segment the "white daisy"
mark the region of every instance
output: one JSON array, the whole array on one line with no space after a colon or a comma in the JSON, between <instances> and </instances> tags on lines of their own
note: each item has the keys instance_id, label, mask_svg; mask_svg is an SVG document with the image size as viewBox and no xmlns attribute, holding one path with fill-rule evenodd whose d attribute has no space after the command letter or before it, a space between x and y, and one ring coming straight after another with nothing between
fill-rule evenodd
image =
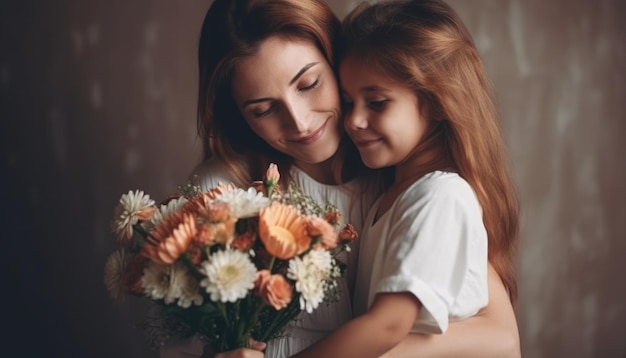
<instances>
[{"instance_id":1,"label":"white daisy","mask_svg":"<svg viewBox=\"0 0 626 358\"><path fill-rule=\"evenodd\" d=\"M215 199L226 203L229 205L232 215L237 218L246 218L256 216L258 216L261 209L270 205L271 200L263 195L263 193L258 192L252 187L245 190L240 188L224 193Z\"/></svg>"},{"instance_id":2,"label":"white daisy","mask_svg":"<svg viewBox=\"0 0 626 358\"><path fill-rule=\"evenodd\" d=\"M125 289L123 282L123 277L128 263L130 259L130 255L123 249L116 251L108 257L105 263L104 274L104 282L112 298L120 303L123 300Z\"/></svg>"},{"instance_id":3,"label":"white daisy","mask_svg":"<svg viewBox=\"0 0 626 358\"><path fill-rule=\"evenodd\" d=\"M133 232L133 226L140 220L149 220L153 215L156 210L154 201L150 199L149 195L145 195L143 191L135 190L137 191L130 191L126 194L122 195L117 206L115 208L114 221L112 224L112 229L117 235L119 241L125 243L131 239Z\"/></svg>"},{"instance_id":4,"label":"white daisy","mask_svg":"<svg viewBox=\"0 0 626 358\"><path fill-rule=\"evenodd\" d=\"M154 214L154 215L149 222L151 227L155 227L161 221L167 218L170 214L174 212L178 212L188 200L183 196L175 199L170 200L167 204L159 206L158 210Z\"/></svg>"},{"instance_id":5,"label":"white daisy","mask_svg":"<svg viewBox=\"0 0 626 358\"><path fill-rule=\"evenodd\" d=\"M171 296L170 287L172 265L163 265L150 261L144 270L144 274L141 279L142 286L147 296L155 300L164 299L167 295Z\"/></svg>"},{"instance_id":6,"label":"white daisy","mask_svg":"<svg viewBox=\"0 0 626 358\"><path fill-rule=\"evenodd\" d=\"M296 281L295 289L300 293L300 308L310 313L319 306L324 299L324 294L326 286L326 281L329 277L332 266L332 259L328 251L316 250L311 250L301 258L297 257L290 259L287 277Z\"/></svg>"},{"instance_id":7,"label":"white daisy","mask_svg":"<svg viewBox=\"0 0 626 358\"><path fill-rule=\"evenodd\" d=\"M165 303L168 304L172 303L176 300L178 300L178 305L184 308L188 308L193 303L197 305L203 304L203 298L199 289L199 283L196 279L192 277L187 266L182 262L178 261L171 266L170 281L170 288L164 299Z\"/></svg>"},{"instance_id":8,"label":"white daisy","mask_svg":"<svg viewBox=\"0 0 626 358\"><path fill-rule=\"evenodd\" d=\"M182 287L182 292L177 304L181 307L186 308L190 307L192 304L197 305L203 305L203 297L200 291L199 281L187 274L187 278L184 285Z\"/></svg>"},{"instance_id":9,"label":"white daisy","mask_svg":"<svg viewBox=\"0 0 626 358\"><path fill-rule=\"evenodd\" d=\"M171 304L178 301L178 305L184 308L188 308L192 303L198 305L202 304L203 299L199 289L198 281L191 276L188 269L185 264L179 261L171 265L163 265L153 262L149 262L145 270L142 279L142 285L148 297L156 300L163 299L165 304Z\"/></svg>"},{"instance_id":10,"label":"white daisy","mask_svg":"<svg viewBox=\"0 0 626 358\"><path fill-rule=\"evenodd\" d=\"M211 255L207 261L202 262L200 271L208 276L200 282L200 286L205 287L207 293L209 293L212 301L233 302L246 296L249 291L254 288L254 283L256 278L257 270L247 254L236 250L226 249L228 250L218 251Z\"/></svg>"}]
</instances>

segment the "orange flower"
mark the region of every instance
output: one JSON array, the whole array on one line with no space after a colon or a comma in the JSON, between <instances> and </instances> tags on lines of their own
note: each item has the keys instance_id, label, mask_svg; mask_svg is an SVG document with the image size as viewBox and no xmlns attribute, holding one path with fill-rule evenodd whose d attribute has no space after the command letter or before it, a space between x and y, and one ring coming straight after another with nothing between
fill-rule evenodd
<instances>
[{"instance_id":1,"label":"orange flower","mask_svg":"<svg viewBox=\"0 0 626 358\"><path fill-rule=\"evenodd\" d=\"M319 249L320 247L328 249L332 249L336 247L338 243L338 236L333 226L329 222L324 219L317 217L308 217L306 221L306 229L309 235L315 239L316 241L313 248Z\"/></svg>"},{"instance_id":2,"label":"orange flower","mask_svg":"<svg viewBox=\"0 0 626 358\"><path fill-rule=\"evenodd\" d=\"M168 218L160 222L147 240L143 247L143 254L147 257L156 262L162 264L171 264L177 260L189 247L197 232L195 217L188 213L172 213Z\"/></svg>"},{"instance_id":3,"label":"orange flower","mask_svg":"<svg viewBox=\"0 0 626 358\"><path fill-rule=\"evenodd\" d=\"M183 208L187 211L196 212L204 210L208 208L212 203L214 199L225 193L236 189L237 188L233 183L225 184L220 182L217 186L205 192L201 192L189 199L189 201L185 204Z\"/></svg>"},{"instance_id":4,"label":"orange flower","mask_svg":"<svg viewBox=\"0 0 626 358\"><path fill-rule=\"evenodd\" d=\"M255 287L256 291L263 300L277 310L283 309L291 302L293 293L293 288L282 275L276 274L272 276L268 270L262 270L257 273L257 278L255 282Z\"/></svg>"},{"instance_id":5,"label":"orange flower","mask_svg":"<svg viewBox=\"0 0 626 358\"><path fill-rule=\"evenodd\" d=\"M216 202L212 202L203 210L200 213L205 219L211 222L221 222L226 221L231 218L229 205L226 203L218 201L214 201Z\"/></svg>"},{"instance_id":6,"label":"orange flower","mask_svg":"<svg viewBox=\"0 0 626 358\"><path fill-rule=\"evenodd\" d=\"M324 220L333 225L336 225L341 219L341 214L337 211L329 211L331 212L327 212L324 216Z\"/></svg>"},{"instance_id":7,"label":"orange flower","mask_svg":"<svg viewBox=\"0 0 626 358\"><path fill-rule=\"evenodd\" d=\"M232 218L227 221L214 223L210 222L205 222L200 225L199 233L194 241L204 245L215 244L220 244L227 245L232 243L236 220L235 218Z\"/></svg>"},{"instance_id":8,"label":"orange flower","mask_svg":"<svg viewBox=\"0 0 626 358\"><path fill-rule=\"evenodd\" d=\"M270 206L260 210L259 225L259 235L267 250L272 255L281 259L289 259L303 252L308 249L311 243L311 238L307 235L305 221L296 208L283 204L274 201Z\"/></svg>"},{"instance_id":9,"label":"orange flower","mask_svg":"<svg viewBox=\"0 0 626 358\"><path fill-rule=\"evenodd\" d=\"M230 243L231 247L237 250L243 251L247 251L251 248L254 243L255 239L255 235L250 232L246 232L234 238L234 240Z\"/></svg>"},{"instance_id":10,"label":"orange flower","mask_svg":"<svg viewBox=\"0 0 626 358\"><path fill-rule=\"evenodd\" d=\"M210 189L206 192L205 193L210 199L214 199L223 194L230 191L237 189L236 185L232 183L225 183L219 182L216 187Z\"/></svg>"},{"instance_id":11,"label":"orange flower","mask_svg":"<svg viewBox=\"0 0 626 358\"><path fill-rule=\"evenodd\" d=\"M215 243L228 244L232 239L237 219L230 215L230 209L227 203L217 201L211 202L198 201L187 209L193 209L198 216L199 232L195 240L197 243L205 245Z\"/></svg>"},{"instance_id":12,"label":"orange flower","mask_svg":"<svg viewBox=\"0 0 626 358\"><path fill-rule=\"evenodd\" d=\"M206 254L204 249L204 245L198 243L198 242L194 241L189 247L186 252L186 253L190 260L193 264L198 265L203 261L206 259Z\"/></svg>"},{"instance_id":13,"label":"orange flower","mask_svg":"<svg viewBox=\"0 0 626 358\"><path fill-rule=\"evenodd\" d=\"M342 242L347 241L349 242L354 240L358 238L358 234L356 230L354 229L353 225L348 223L345 226L339 233L339 238Z\"/></svg>"}]
</instances>

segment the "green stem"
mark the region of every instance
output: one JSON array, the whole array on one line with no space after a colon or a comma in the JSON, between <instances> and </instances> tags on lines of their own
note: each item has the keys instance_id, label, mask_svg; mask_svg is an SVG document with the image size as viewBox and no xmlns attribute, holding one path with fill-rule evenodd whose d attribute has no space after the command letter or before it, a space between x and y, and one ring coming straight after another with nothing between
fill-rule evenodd
<instances>
[{"instance_id":1,"label":"green stem","mask_svg":"<svg viewBox=\"0 0 626 358\"><path fill-rule=\"evenodd\" d=\"M133 229L135 230L145 237L149 237L154 240L156 240L156 238L142 226L138 223L137 223L133 225Z\"/></svg>"},{"instance_id":2,"label":"green stem","mask_svg":"<svg viewBox=\"0 0 626 358\"><path fill-rule=\"evenodd\" d=\"M268 271L272 272L272 269L276 259L275 255L274 257L273 255L268 266Z\"/></svg>"},{"instance_id":3,"label":"green stem","mask_svg":"<svg viewBox=\"0 0 626 358\"><path fill-rule=\"evenodd\" d=\"M200 272L194 263L192 262L187 253L184 253L181 257L182 260L189 270L194 277L199 280L204 279L206 276Z\"/></svg>"}]
</instances>

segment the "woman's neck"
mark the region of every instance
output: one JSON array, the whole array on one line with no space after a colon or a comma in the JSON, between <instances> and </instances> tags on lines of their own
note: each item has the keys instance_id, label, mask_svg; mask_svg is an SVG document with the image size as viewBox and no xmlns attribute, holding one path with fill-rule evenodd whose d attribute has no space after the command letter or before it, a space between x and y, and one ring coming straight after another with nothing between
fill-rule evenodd
<instances>
[{"instance_id":1,"label":"woman's neck","mask_svg":"<svg viewBox=\"0 0 626 358\"><path fill-rule=\"evenodd\" d=\"M342 183L338 181L335 174L335 170L337 170L337 162L339 159L338 153L336 153L331 157L323 162L317 163L308 163L296 160L294 160L294 165L304 172L312 178L319 183L329 185L337 185Z\"/></svg>"}]
</instances>

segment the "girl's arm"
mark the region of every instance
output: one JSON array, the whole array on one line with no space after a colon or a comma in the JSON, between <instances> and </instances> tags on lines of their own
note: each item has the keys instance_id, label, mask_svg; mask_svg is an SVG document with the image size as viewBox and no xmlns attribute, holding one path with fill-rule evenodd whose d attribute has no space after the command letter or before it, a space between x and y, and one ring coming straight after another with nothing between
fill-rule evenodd
<instances>
[{"instance_id":1,"label":"girl's arm","mask_svg":"<svg viewBox=\"0 0 626 358\"><path fill-rule=\"evenodd\" d=\"M294 356L296 358L306 358L325 357L329 356L350 358L377 357L397 345L406 337L418 315L421 305L418 299L411 293L404 292L400 293L378 293L370 309L364 314L346 323L329 335L304 351Z\"/></svg>"},{"instance_id":2,"label":"girl's arm","mask_svg":"<svg viewBox=\"0 0 626 358\"><path fill-rule=\"evenodd\" d=\"M381 357L388 358L405 357L418 358L436 357L440 358L455 357L474 358L517 358L521 357L518 328L514 312L508 295L498 275L490 265L489 270L489 304L476 315L464 320L451 323L446 333L440 335L410 334L398 345Z\"/></svg>"}]
</instances>

